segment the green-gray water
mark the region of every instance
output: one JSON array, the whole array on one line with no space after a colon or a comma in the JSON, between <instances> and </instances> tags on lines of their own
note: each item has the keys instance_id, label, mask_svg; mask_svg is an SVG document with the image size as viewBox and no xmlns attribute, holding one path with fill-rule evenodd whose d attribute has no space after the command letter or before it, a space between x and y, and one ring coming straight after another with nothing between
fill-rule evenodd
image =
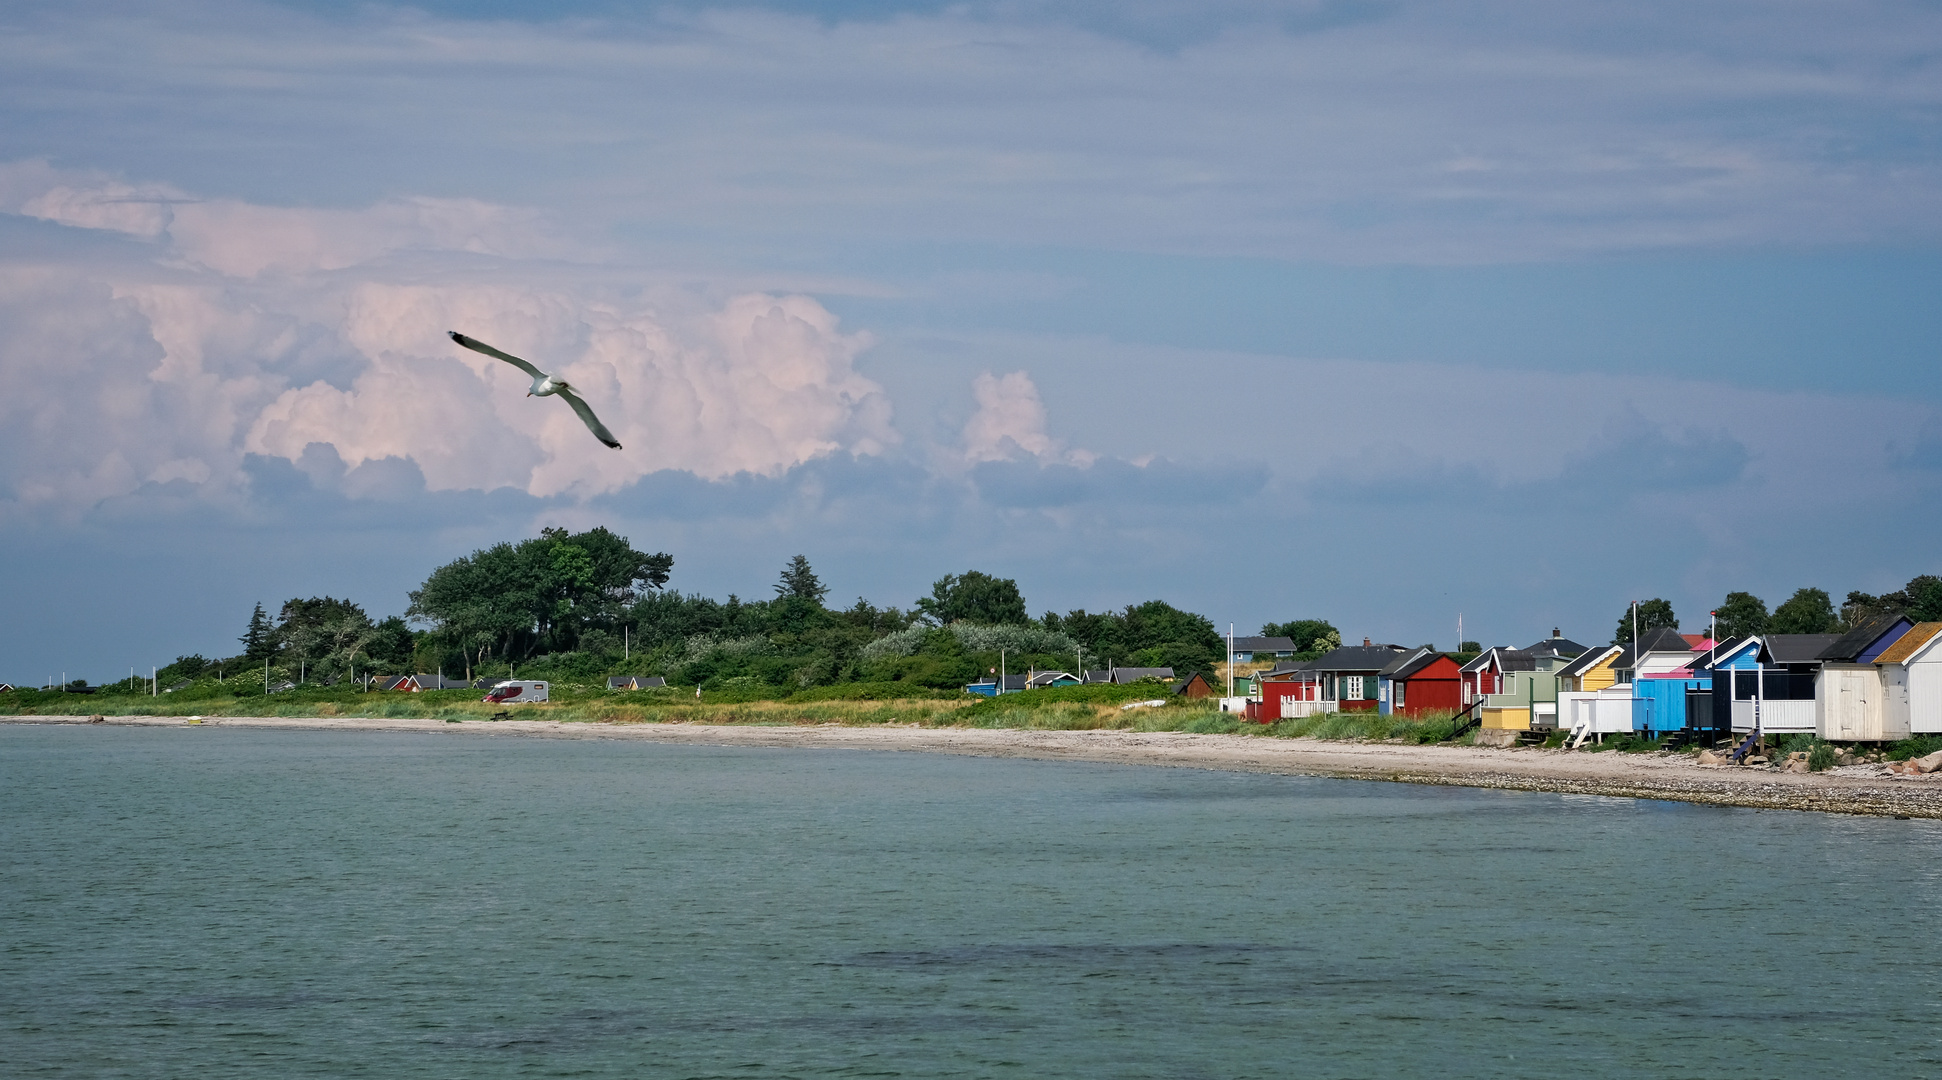
<instances>
[{"instance_id":1,"label":"green-gray water","mask_svg":"<svg viewBox=\"0 0 1942 1080\"><path fill-rule=\"evenodd\" d=\"M1938 1075L1938 973L1926 931L1937 900L1938 824L1328 780L909 754L700 748L619 741L55 726L0 728L0 1066L8 1076L249 1077L979 1077L1790 1077Z\"/></svg>"}]
</instances>

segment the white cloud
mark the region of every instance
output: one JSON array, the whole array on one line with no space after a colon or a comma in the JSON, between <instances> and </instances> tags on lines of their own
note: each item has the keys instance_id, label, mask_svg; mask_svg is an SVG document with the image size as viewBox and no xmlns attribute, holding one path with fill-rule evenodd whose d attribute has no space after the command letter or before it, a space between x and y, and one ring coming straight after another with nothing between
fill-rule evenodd
<instances>
[{"instance_id":1,"label":"white cloud","mask_svg":"<svg viewBox=\"0 0 1942 1080\"><path fill-rule=\"evenodd\" d=\"M853 366L871 338L842 330L835 316L809 297L745 294L714 301L678 291L650 297L611 285L612 274L583 266L556 286L559 266L525 260L481 274L466 269L466 256L480 248L519 254L523 216L483 204L403 200L359 210L323 212L205 201L171 190L25 166L6 174L18 207L47 220L156 240L155 258L127 264L18 269L0 276L0 303L14 311L0 335L0 366L14 388L4 409L15 419L0 476L14 514L70 513L149 484L188 483L214 498L243 498L245 453L301 460L312 444L326 444L350 468L391 457L413 462L431 490L514 488L538 496L590 497L667 468L715 479L741 472L773 475L828 453L877 454L899 441L884 393ZM617 453L599 445L562 401L526 398L527 379L510 366L459 348L445 337L456 328L523 355L572 381L626 446ZM404 246L432 258L413 273L436 284L401 283L384 258ZM40 179L40 190L21 193L22 177Z\"/></svg>"},{"instance_id":2,"label":"white cloud","mask_svg":"<svg viewBox=\"0 0 1942 1080\"><path fill-rule=\"evenodd\" d=\"M1091 465L1096 456L1084 450L1068 451L1064 443L1047 434L1047 412L1036 385L1025 371L1015 371L999 377L987 371L978 375L971 384L977 407L963 428L964 459L969 463L1012 460L1028 455L1043 462Z\"/></svg>"}]
</instances>

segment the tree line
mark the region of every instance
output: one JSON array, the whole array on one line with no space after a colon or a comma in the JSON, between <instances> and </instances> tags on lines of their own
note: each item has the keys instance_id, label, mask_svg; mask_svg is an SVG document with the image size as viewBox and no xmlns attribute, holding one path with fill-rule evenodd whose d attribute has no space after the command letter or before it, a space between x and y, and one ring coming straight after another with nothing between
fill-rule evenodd
<instances>
[{"instance_id":1,"label":"tree line","mask_svg":"<svg viewBox=\"0 0 1942 1080\"><path fill-rule=\"evenodd\" d=\"M272 616L258 603L239 640L243 652L230 658L181 657L162 672L163 684L224 672L271 670L273 678L317 683L368 675L442 671L446 676L592 678L611 674L662 675L677 685L792 689L852 682L895 681L936 689L962 686L1001 668L1173 667L1178 675L1213 673L1225 650L1212 620L1156 599L1110 611L1047 612L1033 619L1017 581L974 570L942 576L907 608L877 606L861 597L847 607L827 604L829 591L803 554L781 567L770 596L720 599L670 589L674 557L638 550L627 538L598 527L579 532L550 528L525 541L497 543L437 567L410 593L404 615L375 620L354 602L327 597L291 598ZM1340 640L1331 625L1314 620L1288 624L1308 639Z\"/></svg>"},{"instance_id":2,"label":"tree line","mask_svg":"<svg viewBox=\"0 0 1942 1080\"><path fill-rule=\"evenodd\" d=\"M1869 619L1884 615L1905 615L1917 622L1942 621L1942 577L1926 574L1913 577L1903 588L1880 596L1852 590L1838 609L1826 589L1803 587L1770 611L1765 601L1748 591L1731 591L1710 615L1704 629L1716 628L1719 640L1752 635L1841 633ZM1656 598L1638 604L1636 618L1630 606L1620 617L1611 643L1628 644L1633 640L1634 626L1640 635L1657 628L1679 629L1680 623L1669 601Z\"/></svg>"}]
</instances>

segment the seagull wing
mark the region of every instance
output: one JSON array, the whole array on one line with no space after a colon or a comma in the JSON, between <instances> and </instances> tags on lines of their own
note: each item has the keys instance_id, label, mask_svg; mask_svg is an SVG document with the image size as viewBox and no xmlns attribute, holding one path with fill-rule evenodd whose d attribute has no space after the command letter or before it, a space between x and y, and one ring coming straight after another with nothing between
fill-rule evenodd
<instances>
[{"instance_id":1,"label":"seagull wing","mask_svg":"<svg viewBox=\"0 0 1942 1080\"><path fill-rule=\"evenodd\" d=\"M470 338L455 331L449 331L449 335L453 341L461 346L512 364L520 369L536 380L543 379L547 375L525 360L501 351L475 339Z\"/></svg>"},{"instance_id":2,"label":"seagull wing","mask_svg":"<svg viewBox=\"0 0 1942 1080\"><path fill-rule=\"evenodd\" d=\"M570 390L561 388L554 395L565 399L579 417L600 442L614 449L620 449L621 445L598 418L584 400Z\"/></svg>"}]
</instances>

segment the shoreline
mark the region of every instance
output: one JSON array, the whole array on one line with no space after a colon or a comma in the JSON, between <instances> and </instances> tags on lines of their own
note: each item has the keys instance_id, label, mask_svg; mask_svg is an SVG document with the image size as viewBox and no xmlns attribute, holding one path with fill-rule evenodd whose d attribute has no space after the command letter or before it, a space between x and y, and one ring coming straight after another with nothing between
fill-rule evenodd
<instances>
[{"instance_id":1,"label":"shoreline","mask_svg":"<svg viewBox=\"0 0 1942 1080\"><path fill-rule=\"evenodd\" d=\"M896 751L1181 768L1678 801L1707 805L1896 817L1942 819L1942 775L1903 777L1877 765L1850 766L1815 774L1730 766L1705 766L1683 757L1555 750L1359 743L1237 735L1089 730L818 725L814 726L659 724L564 721L459 721L346 717L282 718L137 716L104 719L107 726L206 727L656 741L692 745ZM6 716L0 724L91 725L87 716Z\"/></svg>"}]
</instances>

